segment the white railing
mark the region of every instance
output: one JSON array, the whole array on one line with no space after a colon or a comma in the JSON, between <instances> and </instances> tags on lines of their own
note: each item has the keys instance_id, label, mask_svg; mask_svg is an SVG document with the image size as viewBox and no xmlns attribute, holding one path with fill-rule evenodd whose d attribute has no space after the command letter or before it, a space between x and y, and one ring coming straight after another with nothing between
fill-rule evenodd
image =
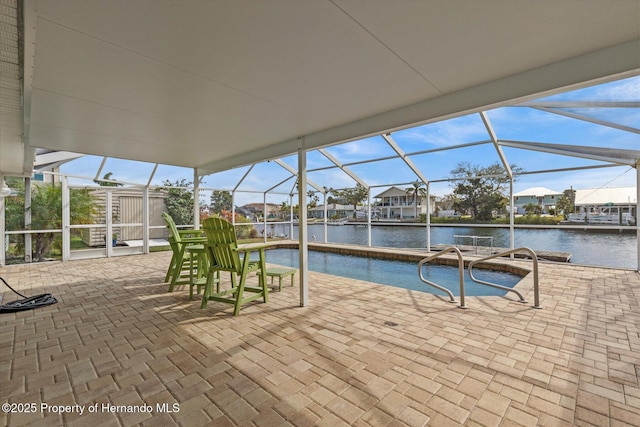
<instances>
[{"instance_id":1,"label":"white railing","mask_svg":"<svg viewBox=\"0 0 640 427\"><path fill-rule=\"evenodd\" d=\"M470 279L475 282L481 284L510 292L516 293L520 299L520 303L528 303L521 293L514 289L493 283L476 279L473 275L473 266L479 263L492 259L520 252L528 252L531 256L533 263L534 296L534 304L532 307L537 309L541 309L539 298L539 286L538 263L537 255L535 253L531 248L523 247L505 251L472 261L468 266Z\"/></svg>"},{"instance_id":2,"label":"white railing","mask_svg":"<svg viewBox=\"0 0 640 427\"><path fill-rule=\"evenodd\" d=\"M438 253L435 254L421 260L418 264L418 273L421 281L431 286L448 294L451 303L456 303L455 298L453 294L450 290L439 285L427 279L423 275L422 268L424 264L449 252L455 252L458 258L459 286L460 284L460 303L459 308L466 309L465 300L464 277L464 263L461 252L458 248L451 246L453 247L448 247Z\"/></svg>"}]
</instances>

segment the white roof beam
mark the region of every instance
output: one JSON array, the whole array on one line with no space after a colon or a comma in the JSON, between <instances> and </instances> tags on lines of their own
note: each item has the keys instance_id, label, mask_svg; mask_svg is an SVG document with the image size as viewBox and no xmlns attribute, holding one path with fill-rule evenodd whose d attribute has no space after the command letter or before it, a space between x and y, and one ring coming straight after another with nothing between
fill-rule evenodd
<instances>
[{"instance_id":1,"label":"white roof beam","mask_svg":"<svg viewBox=\"0 0 640 427\"><path fill-rule=\"evenodd\" d=\"M269 193L270 192L276 188L290 180L292 178L296 176L294 175L292 175L286 178L287 179L282 180L273 186L269 188L265 191L265 193Z\"/></svg>"},{"instance_id":2,"label":"white roof beam","mask_svg":"<svg viewBox=\"0 0 640 427\"><path fill-rule=\"evenodd\" d=\"M429 181L423 174L419 169L403 151L392 138L390 134L381 134L383 138L387 143L398 155L412 171L424 184L428 184Z\"/></svg>"},{"instance_id":3,"label":"white roof beam","mask_svg":"<svg viewBox=\"0 0 640 427\"><path fill-rule=\"evenodd\" d=\"M520 172L516 174L517 176L526 175L542 174L551 173L563 172L576 171L580 171L605 168L622 167L621 165L615 164L602 164L600 165L582 166L566 168L560 168L543 170L525 171Z\"/></svg>"},{"instance_id":4,"label":"white roof beam","mask_svg":"<svg viewBox=\"0 0 640 427\"><path fill-rule=\"evenodd\" d=\"M558 110L554 108L540 107L532 107L534 108L543 111L564 116L575 119L581 120L592 123L638 134L640 134L640 129L611 122L582 115L572 112L562 110Z\"/></svg>"},{"instance_id":5,"label":"white roof beam","mask_svg":"<svg viewBox=\"0 0 640 427\"><path fill-rule=\"evenodd\" d=\"M94 180L99 180L102 171L108 158L108 157L104 156L102 160L100 165L96 173Z\"/></svg>"},{"instance_id":6,"label":"white roof beam","mask_svg":"<svg viewBox=\"0 0 640 427\"><path fill-rule=\"evenodd\" d=\"M450 146L424 150L415 151L415 152L406 153L407 156L412 156L431 153L442 151L447 151L449 150L463 148L475 146L491 143L491 140L485 140L483 141L478 141L469 143L454 145Z\"/></svg>"},{"instance_id":7,"label":"white roof beam","mask_svg":"<svg viewBox=\"0 0 640 427\"><path fill-rule=\"evenodd\" d=\"M446 151L454 149L469 147L491 143L490 139L485 141L481 141L450 146L412 152L404 154L409 158L416 155L432 153L442 151ZM364 160L344 163L343 166L347 167L351 166L395 159L397 159L399 155L395 155L375 158ZM314 172L332 169L338 167L334 165L320 167L312 169L308 169L308 172Z\"/></svg>"},{"instance_id":8,"label":"white roof beam","mask_svg":"<svg viewBox=\"0 0 640 427\"><path fill-rule=\"evenodd\" d=\"M547 101L541 100L543 101L529 101L513 105L519 107L548 108L640 108L640 102L634 101Z\"/></svg>"},{"instance_id":9,"label":"white roof beam","mask_svg":"<svg viewBox=\"0 0 640 427\"><path fill-rule=\"evenodd\" d=\"M280 159L275 159L274 162L279 165L286 170L290 172L290 173L295 176L299 176L296 170L285 162ZM308 185L312 186L314 188L318 191L322 193L326 192L325 191L325 188L307 179L306 181Z\"/></svg>"},{"instance_id":10,"label":"white roof beam","mask_svg":"<svg viewBox=\"0 0 640 427\"><path fill-rule=\"evenodd\" d=\"M393 156L389 156L376 158L365 160L351 162L345 163L342 165L346 167L355 165L371 163L380 161L384 161L388 160L395 159L397 158L397 154Z\"/></svg>"},{"instance_id":11,"label":"white roof beam","mask_svg":"<svg viewBox=\"0 0 640 427\"><path fill-rule=\"evenodd\" d=\"M35 161L33 165L36 168L43 166L57 163L61 163L85 156L82 154L75 153L64 151L54 151L41 154L36 154Z\"/></svg>"},{"instance_id":12,"label":"white roof beam","mask_svg":"<svg viewBox=\"0 0 640 427\"><path fill-rule=\"evenodd\" d=\"M581 146L560 144L551 144L535 142L513 141L499 140L499 145L522 149L561 155L577 157L593 160L614 163L624 165L635 166L640 157L640 151L636 150L617 149L609 148Z\"/></svg>"},{"instance_id":13,"label":"white roof beam","mask_svg":"<svg viewBox=\"0 0 640 427\"><path fill-rule=\"evenodd\" d=\"M232 191L235 193L239 187L249 174L251 171L255 166L255 164L252 164L241 178L233 189Z\"/></svg>"},{"instance_id":14,"label":"white roof beam","mask_svg":"<svg viewBox=\"0 0 640 427\"><path fill-rule=\"evenodd\" d=\"M479 112L479 114L490 137L494 146L507 173L510 178L513 178L513 173L504 153L502 149L498 143L498 140L494 129L485 111Z\"/></svg>"},{"instance_id":15,"label":"white roof beam","mask_svg":"<svg viewBox=\"0 0 640 427\"><path fill-rule=\"evenodd\" d=\"M317 150L322 154L329 160L350 177L362 186L368 189L369 185L347 167L342 164L332 155L324 149Z\"/></svg>"},{"instance_id":16,"label":"white roof beam","mask_svg":"<svg viewBox=\"0 0 640 427\"><path fill-rule=\"evenodd\" d=\"M149 176L147 183L147 187L149 187L150 186L155 175L157 171L159 164L157 163L156 162L152 171Z\"/></svg>"}]
</instances>

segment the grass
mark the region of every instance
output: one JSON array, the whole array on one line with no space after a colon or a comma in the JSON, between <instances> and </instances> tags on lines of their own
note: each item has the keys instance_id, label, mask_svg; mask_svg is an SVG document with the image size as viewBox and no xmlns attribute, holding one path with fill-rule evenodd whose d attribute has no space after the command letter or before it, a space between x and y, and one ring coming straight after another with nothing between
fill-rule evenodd
<instances>
[{"instance_id":1,"label":"grass","mask_svg":"<svg viewBox=\"0 0 640 427\"><path fill-rule=\"evenodd\" d=\"M90 246L83 242L82 237L78 235L71 235L71 237L70 246L71 250L79 250L86 249L90 248Z\"/></svg>"}]
</instances>

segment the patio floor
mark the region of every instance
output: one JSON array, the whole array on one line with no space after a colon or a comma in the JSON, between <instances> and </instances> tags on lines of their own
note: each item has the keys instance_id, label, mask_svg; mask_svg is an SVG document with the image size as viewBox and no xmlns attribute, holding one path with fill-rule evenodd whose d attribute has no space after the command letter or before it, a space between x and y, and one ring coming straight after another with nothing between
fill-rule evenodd
<instances>
[{"instance_id":1,"label":"patio floor","mask_svg":"<svg viewBox=\"0 0 640 427\"><path fill-rule=\"evenodd\" d=\"M93 426L167 425L320 426L521 425L640 425L640 276L637 272L556 264L540 264L541 311L518 303L511 297L468 297L465 311L433 295L311 272L309 280L309 307L299 308L299 291L286 280L282 292L271 292L269 304L252 303L233 318L231 306L213 302L202 311L198 301L189 301L187 288L169 294L163 280L170 253L162 252L148 255L3 267L0 275L25 295L51 291L60 303L32 311L0 315L0 394L2 402L34 404L35 408L16 405L0 413L0 425ZM530 277L517 286L533 301ZM0 284L5 303L15 297ZM57 405L69 405L61 415Z\"/></svg>"}]
</instances>

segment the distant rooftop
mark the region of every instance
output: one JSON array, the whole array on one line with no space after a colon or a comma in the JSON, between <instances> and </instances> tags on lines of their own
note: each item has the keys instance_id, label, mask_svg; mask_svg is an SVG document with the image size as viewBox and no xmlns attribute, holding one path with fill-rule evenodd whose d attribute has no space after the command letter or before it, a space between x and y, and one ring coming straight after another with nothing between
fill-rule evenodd
<instances>
[{"instance_id":1,"label":"distant rooftop","mask_svg":"<svg viewBox=\"0 0 640 427\"><path fill-rule=\"evenodd\" d=\"M555 191L544 187L534 187L526 189L514 194L514 196L529 196L542 197L546 195L551 195L562 194L562 192Z\"/></svg>"},{"instance_id":2,"label":"distant rooftop","mask_svg":"<svg viewBox=\"0 0 640 427\"><path fill-rule=\"evenodd\" d=\"M614 187L610 188L600 188L576 190L575 205L600 205L608 203L620 204L637 202L637 192L636 187Z\"/></svg>"}]
</instances>

